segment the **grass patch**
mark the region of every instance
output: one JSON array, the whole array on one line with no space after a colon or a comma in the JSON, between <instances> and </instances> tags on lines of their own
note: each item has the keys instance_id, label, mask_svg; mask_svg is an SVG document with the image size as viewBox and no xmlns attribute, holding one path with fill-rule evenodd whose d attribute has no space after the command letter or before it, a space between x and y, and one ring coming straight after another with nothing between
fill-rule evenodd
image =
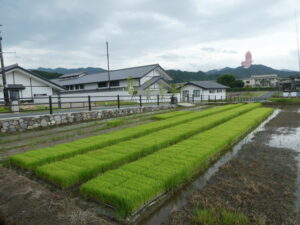
<instances>
[{"instance_id":1,"label":"grass patch","mask_svg":"<svg viewBox=\"0 0 300 225\"><path fill-rule=\"evenodd\" d=\"M198 210L195 217L195 221L204 225L220 225L220 221L219 217L214 209L201 209L203 210Z\"/></svg>"},{"instance_id":2,"label":"grass patch","mask_svg":"<svg viewBox=\"0 0 300 225\"><path fill-rule=\"evenodd\" d=\"M118 104L118 102L116 101L104 101L102 102L95 102L96 106L117 106ZM139 103L135 101L120 101L120 105L139 105Z\"/></svg>"},{"instance_id":3,"label":"grass patch","mask_svg":"<svg viewBox=\"0 0 300 225\"><path fill-rule=\"evenodd\" d=\"M253 97L258 97L263 95L267 93L266 91L254 91L252 92L244 92L238 96L241 97L250 98Z\"/></svg>"},{"instance_id":4,"label":"grass patch","mask_svg":"<svg viewBox=\"0 0 300 225\"><path fill-rule=\"evenodd\" d=\"M126 119L117 119L113 120L107 121L106 126L110 128L112 127L116 127L121 125L124 124L125 120Z\"/></svg>"},{"instance_id":5,"label":"grass patch","mask_svg":"<svg viewBox=\"0 0 300 225\"><path fill-rule=\"evenodd\" d=\"M275 103L300 103L300 98L269 98L268 100Z\"/></svg>"},{"instance_id":6,"label":"grass patch","mask_svg":"<svg viewBox=\"0 0 300 225\"><path fill-rule=\"evenodd\" d=\"M156 152L143 158L114 170L108 171L102 174L82 185L80 190L82 194L88 197L93 198L116 207L118 214L122 217L126 217L139 208L150 201L161 193L177 187L190 179L196 173L205 171L210 166L210 160L223 149L229 145L248 130L258 125L264 119L272 113L274 109L268 108L258 108L239 116L235 116L230 120L214 128L193 136L185 140ZM213 117L217 120L217 115ZM73 170L73 168L68 169L68 171Z\"/></svg>"},{"instance_id":7,"label":"grass patch","mask_svg":"<svg viewBox=\"0 0 300 225\"><path fill-rule=\"evenodd\" d=\"M10 113L11 111L12 110L8 107L4 106L0 106L0 113Z\"/></svg>"},{"instance_id":8,"label":"grass patch","mask_svg":"<svg viewBox=\"0 0 300 225\"><path fill-rule=\"evenodd\" d=\"M241 213L234 212L228 211L223 209L222 211L215 209L212 208L208 209L201 209L196 211L196 214L194 218L195 222L205 225L247 225L249 224L249 220L248 218L245 214Z\"/></svg>"},{"instance_id":9,"label":"grass patch","mask_svg":"<svg viewBox=\"0 0 300 225\"><path fill-rule=\"evenodd\" d=\"M234 105L229 105L205 110L191 113L191 114L180 116L166 120L149 123L105 134L98 135L86 138L81 139L71 142L57 145L50 147L38 149L11 156L10 158L10 162L15 165L27 169L33 169L40 165L51 162L74 156L75 155L80 154L108 146L124 141L143 136L151 133L157 131L164 129L194 120L200 118L219 113L224 112L231 109L242 106L242 104L238 104Z\"/></svg>"}]
</instances>

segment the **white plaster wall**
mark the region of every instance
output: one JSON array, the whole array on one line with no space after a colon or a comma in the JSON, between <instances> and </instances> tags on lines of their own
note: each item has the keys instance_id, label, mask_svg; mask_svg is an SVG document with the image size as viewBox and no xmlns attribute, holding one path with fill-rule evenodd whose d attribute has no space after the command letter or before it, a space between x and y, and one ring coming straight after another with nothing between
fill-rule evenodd
<instances>
[{"instance_id":1,"label":"white plaster wall","mask_svg":"<svg viewBox=\"0 0 300 225\"><path fill-rule=\"evenodd\" d=\"M226 99L226 89L218 89L222 91L223 92L217 92L217 89L214 89L214 93L210 93L210 91L206 89L201 88L193 85L185 85L181 90L181 99L187 100L187 99L183 94L184 91L188 91L189 96L189 100L191 100L193 95L194 90L198 90L200 91L200 95L199 97L195 97L194 95L194 101L209 100L219 100Z\"/></svg>"},{"instance_id":2,"label":"white plaster wall","mask_svg":"<svg viewBox=\"0 0 300 225\"><path fill-rule=\"evenodd\" d=\"M20 84L24 86L25 88L24 90L20 90L19 93L20 98L32 98L34 94L45 94L48 96L53 94L53 89L34 77L32 77L21 71L17 70L14 71L6 72L6 76L7 84ZM3 98L3 91L0 91L0 98ZM2 85L2 80L1 83Z\"/></svg>"},{"instance_id":3,"label":"white plaster wall","mask_svg":"<svg viewBox=\"0 0 300 225\"><path fill-rule=\"evenodd\" d=\"M282 96L285 97L297 97L297 93L299 92L283 92Z\"/></svg>"},{"instance_id":4,"label":"white plaster wall","mask_svg":"<svg viewBox=\"0 0 300 225\"><path fill-rule=\"evenodd\" d=\"M162 76L159 72L159 71L155 69L156 70L153 70L146 75L142 78L141 79L141 85L145 83L147 81L156 76Z\"/></svg>"}]
</instances>

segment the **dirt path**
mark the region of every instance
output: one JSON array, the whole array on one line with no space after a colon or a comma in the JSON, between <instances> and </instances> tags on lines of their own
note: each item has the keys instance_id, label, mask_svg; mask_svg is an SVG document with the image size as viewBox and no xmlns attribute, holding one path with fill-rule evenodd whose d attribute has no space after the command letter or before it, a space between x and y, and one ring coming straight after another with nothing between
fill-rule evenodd
<instances>
[{"instance_id":1,"label":"dirt path","mask_svg":"<svg viewBox=\"0 0 300 225\"><path fill-rule=\"evenodd\" d=\"M300 112L298 108L292 107L286 107L281 111L277 117L272 120L266 125L264 130L258 133L252 141L244 145L236 156L222 167L218 171L201 190L194 192L189 199L188 204L183 208L174 212L170 216L169 223L173 225L198 224L194 221L196 209L225 209L231 211L244 213L250 220L251 224L284 225L295 225L300 224L299 213L295 203L299 197L297 194L297 189L298 165L299 154L296 150L300 151L300 133L298 133L300 125Z\"/></svg>"},{"instance_id":2,"label":"dirt path","mask_svg":"<svg viewBox=\"0 0 300 225\"><path fill-rule=\"evenodd\" d=\"M2 167L0 167L0 224L11 225L112 225L114 223L96 216L93 212L86 210L85 211L79 208L65 196L63 196L59 193L52 192L38 183L27 178L19 175L13 171Z\"/></svg>"}]
</instances>

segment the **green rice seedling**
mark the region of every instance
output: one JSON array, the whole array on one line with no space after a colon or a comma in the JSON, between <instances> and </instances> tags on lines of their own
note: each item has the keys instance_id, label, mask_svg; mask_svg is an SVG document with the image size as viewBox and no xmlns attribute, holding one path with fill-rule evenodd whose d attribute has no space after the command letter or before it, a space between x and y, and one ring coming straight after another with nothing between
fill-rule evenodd
<instances>
[{"instance_id":1,"label":"green rice seedling","mask_svg":"<svg viewBox=\"0 0 300 225\"><path fill-rule=\"evenodd\" d=\"M77 140L72 142L61 144L56 145L52 147L38 149L14 155L10 157L10 163L23 168L28 169L33 169L40 165L59 160L76 155L115 144L120 142L139 137L143 136L147 134L191 121L200 118L219 113L221 113L234 108L238 108L242 106L242 104L238 104L236 105L230 105L219 107L214 108L176 117L167 120L159 121L154 122L132 127L109 133L94 136Z\"/></svg>"},{"instance_id":2,"label":"green rice seedling","mask_svg":"<svg viewBox=\"0 0 300 225\"><path fill-rule=\"evenodd\" d=\"M169 119L175 117L190 114L188 113L192 113L192 111L173 111L175 112L171 112L159 114L151 117L152 119L159 120Z\"/></svg>"},{"instance_id":3,"label":"green rice seedling","mask_svg":"<svg viewBox=\"0 0 300 225\"><path fill-rule=\"evenodd\" d=\"M222 224L227 225L245 225L249 224L249 220L247 216L246 215L242 213L232 212L225 210L223 210L221 214L221 218Z\"/></svg>"},{"instance_id":4,"label":"green rice seedling","mask_svg":"<svg viewBox=\"0 0 300 225\"><path fill-rule=\"evenodd\" d=\"M236 117L213 128L191 137L185 140L156 152L138 160L127 164L117 169L108 171L103 174L98 176L82 185L80 190L83 195L90 197L114 206L121 217L126 217L160 194L184 183L197 173L206 170L210 164L210 160L214 158L220 151L228 146L235 141L243 134L250 129L256 126L274 111L270 108L258 108ZM222 221L228 221L230 216L225 214Z\"/></svg>"},{"instance_id":5,"label":"green rice seedling","mask_svg":"<svg viewBox=\"0 0 300 225\"><path fill-rule=\"evenodd\" d=\"M196 212L195 221L204 225L221 225L220 223L220 219L218 214L215 209L201 209Z\"/></svg>"},{"instance_id":6,"label":"green rice seedling","mask_svg":"<svg viewBox=\"0 0 300 225\"><path fill-rule=\"evenodd\" d=\"M199 119L162 130L134 139L122 142L99 150L95 150L84 154L79 155L60 161L40 166L36 168L36 174L62 187L68 187L82 182L91 178L99 173L115 168L121 165L145 156L173 144L177 143L198 133L204 131L244 113L257 107L257 104L249 104L238 108L226 111L221 114L214 115ZM64 170L68 170L68 166L72 165L77 168L72 167L70 173L59 173L64 163ZM56 163L59 167L55 167ZM75 174L72 177L71 173Z\"/></svg>"}]
</instances>

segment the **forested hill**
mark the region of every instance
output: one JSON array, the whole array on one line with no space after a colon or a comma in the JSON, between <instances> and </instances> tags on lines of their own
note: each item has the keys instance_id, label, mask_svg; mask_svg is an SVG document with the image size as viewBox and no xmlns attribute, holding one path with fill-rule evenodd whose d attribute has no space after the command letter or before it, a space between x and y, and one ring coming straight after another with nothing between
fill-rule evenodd
<instances>
[{"instance_id":1,"label":"forested hill","mask_svg":"<svg viewBox=\"0 0 300 225\"><path fill-rule=\"evenodd\" d=\"M61 73L52 72L48 72L37 70L31 70L32 72L40 76L49 80L58 78L58 77L62 75Z\"/></svg>"},{"instance_id":2,"label":"forested hill","mask_svg":"<svg viewBox=\"0 0 300 225\"><path fill-rule=\"evenodd\" d=\"M213 70L206 72L199 71L197 72L193 72L177 70L167 70L166 72L173 78L173 82L176 83L185 82L195 80L193 81L200 80L216 80L220 76L226 74L231 74L238 78L243 78L250 77L250 75L275 74L279 75L281 77L287 77L297 75L299 75L299 72L292 71L286 70L278 70L262 65L253 65L250 69L246 69L242 67L232 68L227 67L223 69L219 70ZM54 79L58 77L63 74L78 72L96 73L97 72L106 71L101 68L90 67L85 68L75 68L71 69L61 68L52 69L46 68L39 68L31 71L35 73L48 79Z\"/></svg>"},{"instance_id":3,"label":"forested hill","mask_svg":"<svg viewBox=\"0 0 300 225\"><path fill-rule=\"evenodd\" d=\"M219 76L215 75L209 75L201 71L196 72L192 72L177 70L167 70L166 72L173 78L173 82L175 83L179 83L183 82L201 80L213 80L217 78Z\"/></svg>"},{"instance_id":4,"label":"forested hill","mask_svg":"<svg viewBox=\"0 0 300 225\"><path fill-rule=\"evenodd\" d=\"M247 69L246 69L242 67L232 68L227 67L220 70L213 70L206 72L206 74L211 75L217 75L231 74L235 76L237 78L243 78L250 77L250 75L258 75L275 74L279 75L281 77L287 77L292 76L297 74L298 73L294 71L282 70L278 70L262 65L254 65Z\"/></svg>"}]
</instances>

